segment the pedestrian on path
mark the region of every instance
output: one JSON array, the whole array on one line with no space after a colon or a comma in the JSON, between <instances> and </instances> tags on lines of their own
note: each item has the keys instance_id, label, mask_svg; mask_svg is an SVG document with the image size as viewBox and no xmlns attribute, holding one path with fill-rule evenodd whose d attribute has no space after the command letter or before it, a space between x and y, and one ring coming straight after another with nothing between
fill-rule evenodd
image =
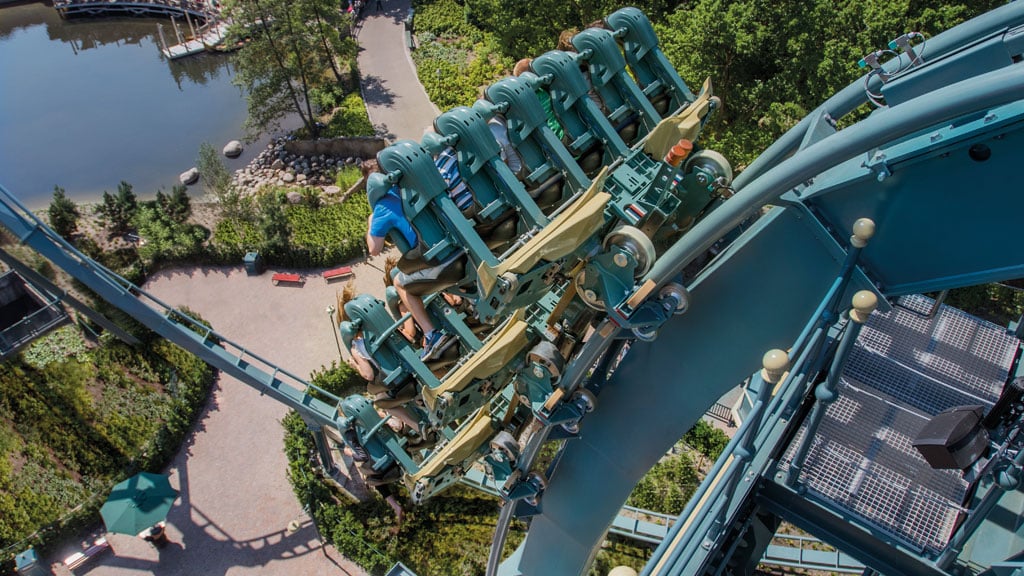
<instances>
[{"instance_id":1,"label":"pedestrian on path","mask_svg":"<svg viewBox=\"0 0 1024 576\"><path fill-rule=\"evenodd\" d=\"M382 2L382 0L376 0L376 9L378 12L383 11Z\"/></svg>"}]
</instances>

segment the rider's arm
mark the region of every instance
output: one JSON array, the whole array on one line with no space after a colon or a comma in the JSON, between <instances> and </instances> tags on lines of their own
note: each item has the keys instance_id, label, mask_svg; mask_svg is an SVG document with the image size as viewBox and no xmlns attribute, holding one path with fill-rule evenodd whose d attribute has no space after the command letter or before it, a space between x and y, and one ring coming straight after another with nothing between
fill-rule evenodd
<instances>
[{"instance_id":1,"label":"rider's arm","mask_svg":"<svg viewBox=\"0 0 1024 576\"><path fill-rule=\"evenodd\" d=\"M369 253L372 256L376 256L380 254L384 247L385 243L385 239L382 237L373 235L371 231L372 230L373 214L371 213L368 219L366 238L365 238Z\"/></svg>"}]
</instances>

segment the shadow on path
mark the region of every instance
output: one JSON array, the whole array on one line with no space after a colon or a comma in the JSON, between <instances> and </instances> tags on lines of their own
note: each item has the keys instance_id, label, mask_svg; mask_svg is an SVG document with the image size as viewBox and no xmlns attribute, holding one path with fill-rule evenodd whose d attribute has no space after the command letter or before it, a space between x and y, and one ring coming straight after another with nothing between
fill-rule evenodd
<instances>
[{"instance_id":1,"label":"shadow on path","mask_svg":"<svg viewBox=\"0 0 1024 576\"><path fill-rule=\"evenodd\" d=\"M386 86L386 81L377 75L367 74L362 75L362 87L364 100L368 105L385 106L392 106L395 102L395 93Z\"/></svg>"},{"instance_id":2,"label":"shadow on path","mask_svg":"<svg viewBox=\"0 0 1024 576\"><path fill-rule=\"evenodd\" d=\"M157 548L155 560L150 547L139 542L132 542L131 550L121 550L104 557L95 564L95 573L107 572L113 569L140 570L158 576L191 576L197 574L208 576L223 576L235 568L266 568L272 561L296 558L319 551L344 575L351 574L329 554L319 539L311 518L304 513L286 527L247 539L238 539L221 527L191 500L190 493L188 461L187 457L175 468L180 484L180 499L168 516L168 543ZM233 489L230 485L224 485L225 492ZM146 553L138 553L140 545ZM238 481L245 482L244 477L239 476Z\"/></svg>"}]
</instances>

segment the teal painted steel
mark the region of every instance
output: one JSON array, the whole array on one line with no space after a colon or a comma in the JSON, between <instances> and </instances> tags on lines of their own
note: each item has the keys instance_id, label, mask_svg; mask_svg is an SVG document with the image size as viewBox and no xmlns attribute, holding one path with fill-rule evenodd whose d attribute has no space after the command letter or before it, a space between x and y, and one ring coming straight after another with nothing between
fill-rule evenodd
<instances>
[{"instance_id":1,"label":"teal painted steel","mask_svg":"<svg viewBox=\"0 0 1024 576\"><path fill-rule=\"evenodd\" d=\"M23 242L86 285L111 304L124 311L151 330L188 350L216 368L222 370L257 390L297 410L306 420L335 427L342 417L335 406L318 398L326 398L336 403L340 399L250 352L172 308L82 254L46 226L4 188L0 185L0 223Z\"/></svg>"},{"instance_id":2,"label":"teal painted steel","mask_svg":"<svg viewBox=\"0 0 1024 576\"><path fill-rule=\"evenodd\" d=\"M568 445L545 493L542 513L533 518L530 531L519 552L502 566L501 574L580 573L617 507L637 478L636 469L645 470L723 391L741 380L744 366L748 374L756 365L756 354L773 346L772 335L786 343L797 334L826 287L830 268L822 263L803 268L814 260L813 252L836 242L845 249L845 233L854 217L875 216L882 229L895 212L906 216L907 206L889 206L883 211L825 220L822 227L837 237L801 236L780 223L779 216L746 234L692 285L693 305L687 315L664 326L656 342L636 345L602 393L602 409L588 417L579 440ZM923 131L979 115L982 119L1000 106L1011 105L1024 94L1024 69L1017 66L992 71L965 82L951 84L921 96L909 103L880 112L831 136L827 131L808 139L807 128L815 125L813 120L779 146L760 168L756 179L737 182L738 193L665 252L645 278L659 287L759 207L850 159ZM683 539L685 550L669 545L663 554L672 555L667 571L649 568L650 573L697 574L709 554L700 552L709 523L699 515ZM1022 14L1017 6L1000 12L1001 23L987 18L945 38L949 50L979 34L1004 29ZM1003 278L1017 273L1012 245L995 249L1009 264L985 262L991 268L962 270L967 260L959 258L961 280ZM892 227L868 245L876 254L899 249L898 244L919 233L918 229ZM995 188L989 206L1011 206L1010 214L1020 215L1006 185ZM751 304L751 294L737 294L738 288L752 285L773 298L757 307ZM843 92L831 105L853 109L861 86ZM773 227L792 234L774 250L766 248ZM863 186L856 192L871 202L884 197L878 186ZM637 431L628 414L643 414L649 426ZM926 573L939 571L915 558L909 563ZM734 509L743 498L735 492L725 506ZM1012 178L1006 169L996 169L1004 184ZM807 146L783 161L799 144ZM780 437L782 424L776 424L772 433ZM732 268L743 257L742 272ZM867 275L873 277L873 267L865 265ZM801 212L788 210L791 218ZM981 229L984 221L971 223Z\"/></svg>"},{"instance_id":3,"label":"teal painted steel","mask_svg":"<svg viewBox=\"0 0 1024 576\"><path fill-rule=\"evenodd\" d=\"M1022 148L1024 68L1010 63L1023 43L1007 30L1024 22L1024 7L1018 1L929 41L929 62L884 87L890 106L839 132L831 123L865 101L860 81L833 97L773 146L735 181L736 193L676 241L667 239L653 268L633 286L617 277L607 292L608 318L593 317L596 330L576 352L557 385L571 394L594 364L616 347L624 326L658 339L634 343L613 375L604 379L600 369L587 384L601 392L601 409L587 416L578 434L561 452L538 507L512 501L503 508L498 526L506 526L517 510L534 516L526 540L500 568L502 574L582 574L637 479L726 391L754 372L765 349L792 347L798 362L772 399L763 381L742 429L699 492L708 498L691 502L644 574L699 574L735 548L727 540L738 533L754 506L780 515L785 510L832 538L843 540L874 565L898 574L945 574L922 556L895 546L885 550L878 539L772 481L760 480L798 422L790 421L833 349L828 333L837 303L846 303L850 291L876 281L887 295L941 288L1024 275L1024 265L1011 236L1024 199L1013 189L1015 152ZM623 202L642 192L621 183L636 165L621 162L629 149L588 95L576 56L553 51L535 60L536 77L510 80L489 90L495 105L456 109L435 123L446 144L457 144L466 179L473 179L487 203L479 216L495 220L507 209L521 212L518 233L547 224L547 216L499 159L484 125L486 113L508 112L511 138L523 145L531 183L560 174L570 185L564 201L587 182L582 156L578 165L540 120L533 84L548 86L570 136L570 150L579 156L603 140L603 162L624 170L610 181L615 201L608 216L625 217ZM343 428L354 419L382 464L396 457L409 472L417 467L363 399L346 399L350 419L341 414L338 399L318 390L170 309L73 250L0 187L0 224L118 307L212 364L301 412L307 422ZM388 183L399 183L407 211L425 241L427 258L442 258L468 246L472 265L499 260L447 197L427 150L407 140L380 153ZM637 109L647 112L668 94L680 107L694 98L663 57L646 17L627 8L608 19L650 104ZM688 286L693 298L688 314L661 325L669 314L651 296L767 202L782 204L742 234ZM557 422L578 424L582 410L566 401L546 410L541 393L552 387L552 373L538 363L520 382L541 430L529 440L515 472L524 472ZM880 226L858 269L842 271L852 220L871 215ZM600 274L616 256L630 256L613 248L601 255L596 234L575 256ZM392 329L382 303L374 302L361 320L382 338ZM536 485L522 482L498 489L511 500L536 494ZM489 401L497 414L509 408L514 388L506 387ZM534 303L533 292L516 301L495 302L493 313ZM439 491L461 474L452 467L441 472L430 488ZM518 277L526 286L546 275L545 263ZM408 347L393 353L406 364L416 364ZM964 237L931 232L932 228L960 230ZM656 170L643 176L649 182L666 179ZM473 404L488 400L471 389ZM505 290L514 282L501 278L496 285ZM1019 542L1015 533L1001 542Z\"/></svg>"},{"instance_id":4,"label":"teal painted steel","mask_svg":"<svg viewBox=\"0 0 1024 576\"><path fill-rule=\"evenodd\" d=\"M600 396L601 408L586 417L579 439L569 442L545 492L542 513L533 518L517 564L503 563L500 574L582 574L589 558L636 482L716 400L755 370L763 353L770 348L786 348L798 336L828 290L840 266L828 248L814 240L815 228L793 210L777 210L760 221L690 287L694 304L687 314L666 324L654 343L635 343ZM784 278L787 282L759 282L751 278ZM636 427L636 415L642 413L647 426Z\"/></svg>"},{"instance_id":5,"label":"teal painted steel","mask_svg":"<svg viewBox=\"0 0 1024 576\"><path fill-rule=\"evenodd\" d=\"M806 536L782 534L777 534L773 540L773 544L769 545L762 562L768 565L844 573L860 574L864 572L865 566L853 558L837 549L829 550L820 550L812 547L822 543L818 539ZM796 543L786 545L781 543Z\"/></svg>"}]
</instances>

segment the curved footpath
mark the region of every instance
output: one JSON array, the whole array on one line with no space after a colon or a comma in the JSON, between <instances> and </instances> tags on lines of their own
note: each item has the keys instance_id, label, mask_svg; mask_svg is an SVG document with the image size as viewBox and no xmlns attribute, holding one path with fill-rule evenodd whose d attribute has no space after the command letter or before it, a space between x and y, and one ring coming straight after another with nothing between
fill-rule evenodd
<instances>
[{"instance_id":1,"label":"curved footpath","mask_svg":"<svg viewBox=\"0 0 1024 576\"><path fill-rule=\"evenodd\" d=\"M409 0L381 0L384 7L383 13L378 14L371 10L377 0L366 0L365 17L356 32L359 45L358 64L361 75L361 87L370 120L380 133L393 141L404 139L420 140L425 127L429 126L439 111L430 100L418 78L404 39L404 21L407 17L411 6Z\"/></svg>"},{"instance_id":2,"label":"curved footpath","mask_svg":"<svg viewBox=\"0 0 1024 576\"><path fill-rule=\"evenodd\" d=\"M75 572L80 575L105 576L148 574L164 576L276 574L327 575L364 575L364 571L327 546L322 548L312 523L295 498L287 479L280 421L288 408L222 373L199 424L168 470L172 484L182 493L169 515L167 531L171 544L159 551L140 539L115 534L109 537L115 552L103 554ZM298 272L307 279L303 287L272 286L269 270L259 277L250 277L241 266L169 270L153 276L143 288L171 306L186 305L210 321L218 332L301 377L339 358L332 327L325 311L344 282L327 285L316 270ZM390 139L418 138L437 113L418 81L404 42L404 23L410 5L408 0L383 0L384 12L374 12L375 0L368 2L358 34L364 98L373 124ZM380 257L354 266L357 291L383 296ZM50 563L81 550L82 543L72 543ZM287 527L296 520L300 529L290 534Z\"/></svg>"}]
</instances>

